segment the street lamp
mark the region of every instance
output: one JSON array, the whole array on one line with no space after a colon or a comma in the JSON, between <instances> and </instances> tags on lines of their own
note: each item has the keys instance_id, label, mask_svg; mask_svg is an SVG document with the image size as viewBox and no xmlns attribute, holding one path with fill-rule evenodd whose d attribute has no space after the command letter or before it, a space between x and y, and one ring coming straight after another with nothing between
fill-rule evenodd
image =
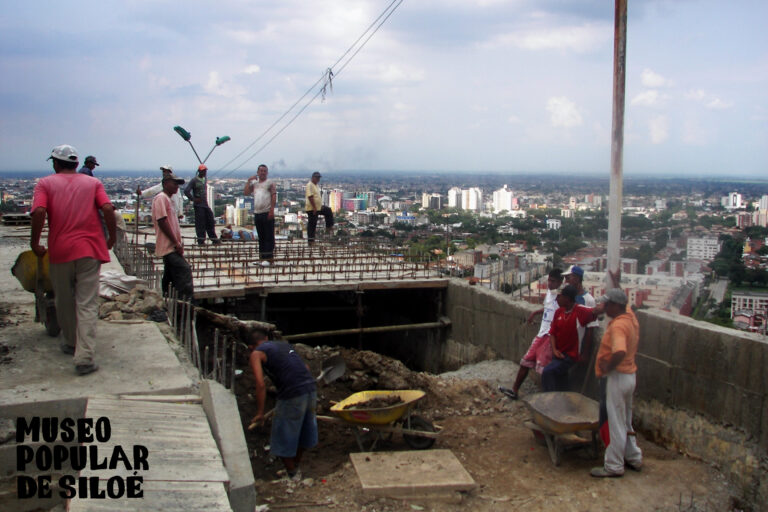
<instances>
[{"instance_id":1,"label":"street lamp","mask_svg":"<svg viewBox=\"0 0 768 512\"><path fill-rule=\"evenodd\" d=\"M232 139L228 136L217 137L214 145L207 155L204 160L201 160L199 156L191 142L191 133L182 127L178 125L173 127L173 129L182 139L188 142L200 164L205 163L215 148Z\"/></svg>"}]
</instances>

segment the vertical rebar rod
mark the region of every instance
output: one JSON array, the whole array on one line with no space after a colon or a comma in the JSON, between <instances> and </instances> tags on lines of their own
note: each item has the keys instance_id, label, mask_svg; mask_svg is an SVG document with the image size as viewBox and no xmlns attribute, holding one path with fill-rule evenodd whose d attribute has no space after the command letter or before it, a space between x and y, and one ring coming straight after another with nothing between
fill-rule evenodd
<instances>
[{"instance_id":1,"label":"vertical rebar rod","mask_svg":"<svg viewBox=\"0 0 768 512\"><path fill-rule=\"evenodd\" d=\"M219 330L215 328L214 332L213 359L213 380L218 380L218 375L219 371L218 364L219 358L218 354L219 336Z\"/></svg>"},{"instance_id":2,"label":"vertical rebar rod","mask_svg":"<svg viewBox=\"0 0 768 512\"><path fill-rule=\"evenodd\" d=\"M233 394L235 393L235 380L236 360L236 356L237 340L232 338L231 343L232 347L231 360L230 386L230 389Z\"/></svg>"}]
</instances>

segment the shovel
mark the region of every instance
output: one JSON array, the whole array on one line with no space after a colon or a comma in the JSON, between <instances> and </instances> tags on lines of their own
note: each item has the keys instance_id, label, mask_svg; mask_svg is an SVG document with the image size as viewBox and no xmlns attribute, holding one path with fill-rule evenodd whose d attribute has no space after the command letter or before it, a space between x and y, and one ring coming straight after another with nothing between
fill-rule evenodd
<instances>
[{"instance_id":1,"label":"shovel","mask_svg":"<svg viewBox=\"0 0 768 512\"><path fill-rule=\"evenodd\" d=\"M320 374L316 378L316 383L321 381L326 385L332 383L340 377L346 372L346 365L344 360L341 355L336 355L326 360L323 364L323 368ZM263 416L263 420L266 420L274 414L275 410L274 407ZM253 430L258 424L258 422L253 421L247 428L247 430Z\"/></svg>"}]
</instances>

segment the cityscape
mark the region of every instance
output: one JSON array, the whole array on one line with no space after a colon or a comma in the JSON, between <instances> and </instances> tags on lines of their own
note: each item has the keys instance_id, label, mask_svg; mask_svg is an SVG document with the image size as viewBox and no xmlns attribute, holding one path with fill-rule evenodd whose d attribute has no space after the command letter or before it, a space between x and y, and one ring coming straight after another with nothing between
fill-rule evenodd
<instances>
[{"instance_id":1,"label":"cityscape","mask_svg":"<svg viewBox=\"0 0 768 512\"><path fill-rule=\"evenodd\" d=\"M432 173L415 177L404 173L359 174L355 173L330 173L321 185L323 201L334 213L338 228L335 235L341 243L359 239L383 239L397 247L404 257L431 261L443 271L484 287L540 304L546 291L546 274L551 268L578 265L585 269L584 287L596 297L605 292L607 225L607 178L566 176L474 175ZM765 335L768 306L768 183L685 179L626 179L622 216L621 261L622 283L634 308L655 308L725 326ZM242 230L254 233L251 197L243 197L244 177L213 178L209 182L208 193L218 227L232 229L236 242ZM306 214L304 210L304 188L308 179L293 172L286 177L270 175L277 185L276 237L285 241L306 238ZM146 175L120 176L96 172L127 225L133 224L136 216L136 189L156 185L157 179ZM4 223L29 211L36 177L4 177L0 183ZM140 224L151 223L150 198L142 197L138 212ZM194 223L191 205L185 200L185 224Z\"/></svg>"}]
</instances>

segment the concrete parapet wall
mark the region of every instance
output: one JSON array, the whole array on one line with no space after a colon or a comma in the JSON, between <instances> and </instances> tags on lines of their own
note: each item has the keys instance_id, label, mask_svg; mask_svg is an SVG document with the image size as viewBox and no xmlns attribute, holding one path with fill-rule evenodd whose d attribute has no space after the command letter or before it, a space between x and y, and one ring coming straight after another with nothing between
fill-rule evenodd
<instances>
[{"instance_id":1,"label":"concrete parapet wall","mask_svg":"<svg viewBox=\"0 0 768 512\"><path fill-rule=\"evenodd\" d=\"M763 337L717 326L659 310L641 310L637 312L641 334L637 360L638 368L636 418L637 427L655 441L716 464L743 490L745 498L756 504L768 502L768 343ZM444 352L443 364L448 367L475 361L491 353L506 359L520 360L539 328L525 324L528 315L539 307L512 299L509 295L470 285L463 281L451 280L446 299L446 313L453 323L451 337Z\"/></svg>"}]
</instances>

